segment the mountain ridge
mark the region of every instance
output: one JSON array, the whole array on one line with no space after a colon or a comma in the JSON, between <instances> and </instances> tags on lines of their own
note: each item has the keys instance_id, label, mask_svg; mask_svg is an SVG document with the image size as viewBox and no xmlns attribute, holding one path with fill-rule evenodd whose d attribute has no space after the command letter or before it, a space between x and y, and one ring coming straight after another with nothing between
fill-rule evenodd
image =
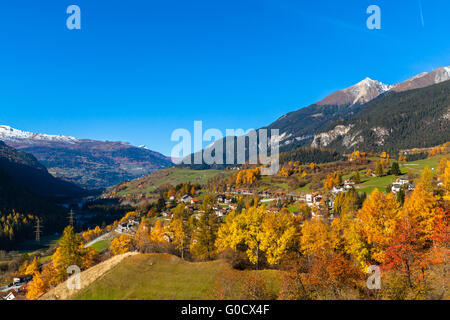
<instances>
[{"instance_id":1,"label":"mountain ridge","mask_svg":"<svg viewBox=\"0 0 450 320\"><path fill-rule=\"evenodd\" d=\"M13 147L31 154L36 157L38 161L44 165L53 176L66 180L86 189L102 189L119 183L146 175L158 169L169 167L173 164L169 158L144 146L137 147L125 142L101 141L86 139L78 139L74 137L59 135L50 135L19 130L3 125L0 129L0 140Z\"/></svg>"}]
</instances>

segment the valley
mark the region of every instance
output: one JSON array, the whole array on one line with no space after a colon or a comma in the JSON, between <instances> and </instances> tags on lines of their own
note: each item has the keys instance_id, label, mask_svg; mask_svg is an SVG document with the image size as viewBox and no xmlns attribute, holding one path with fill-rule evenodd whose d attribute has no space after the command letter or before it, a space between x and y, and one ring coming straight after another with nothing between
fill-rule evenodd
<instances>
[{"instance_id":1,"label":"valley","mask_svg":"<svg viewBox=\"0 0 450 320\"><path fill-rule=\"evenodd\" d=\"M262 176L260 164L224 165L174 165L162 154L122 142L83 140L67 136L55 136L22 131L0 125L0 207L0 295L16 288L19 297L25 299L73 299L78 300L165 299L304 299L309 300L332 299L448 299L448 292L440 283L444 280L442 274L448 263L442 256L448 251L448 224L450 132L446 115L450 94L450 81L445 81L446 67L392 87L367 78L354 86L331 95L318 103L286 115L267 127L281 129L280 171L271 176ZM365 289L365 269L371 265L381 266L385 273L385 287L376 294ZM76 293L65 290L65 269L72 264L79 266L88 281ZM397 250L407 250L406 258L397 258ZM402 262L412 266L405 275ZM424 269L418 261L427 261Z\"/></svg>"}]
</instances>

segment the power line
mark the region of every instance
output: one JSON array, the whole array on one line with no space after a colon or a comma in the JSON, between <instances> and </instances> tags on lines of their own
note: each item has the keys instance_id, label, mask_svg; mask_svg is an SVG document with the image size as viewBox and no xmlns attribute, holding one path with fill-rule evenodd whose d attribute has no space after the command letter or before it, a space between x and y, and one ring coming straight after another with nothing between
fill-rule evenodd
<instances>
[{"instance_id":1,"label":"power line","mask_svg":"<svg viewBox=\"0 0 450 320\"><path fill-rule=\"evenodd\" d=\"M42 228L41 224L40 219L38 216L37 220L34 233L35 231L36 236L35 240L38 242L40 242L43 226Z\"/></svg>"},{"instance_id":2,"label":"power line","mask_svg":"<svg viewBox=\"0 0 450 320\"><path fill-rule=\"evenodd\" d=\"M69 218L68 216L70 226L74 227L75 222L75 218L73 210L71 209L69 213Z\"/></svg>"}]
</instances>

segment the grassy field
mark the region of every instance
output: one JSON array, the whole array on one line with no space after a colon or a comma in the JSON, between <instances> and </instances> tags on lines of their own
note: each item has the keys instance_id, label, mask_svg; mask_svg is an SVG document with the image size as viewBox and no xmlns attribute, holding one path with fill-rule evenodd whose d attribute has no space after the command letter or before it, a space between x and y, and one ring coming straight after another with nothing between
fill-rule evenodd
<instances>
[{"instance_id":1,"label":"grassy field","mask_svg":"<svg viewBox=\"0 0 450 320\"><path fill-rule=\"evenodd\" d=\"M98 253L102 252L109 248L111 241L106 239L105 240L101 240L93 244L92 243L92 248L96 250Z\"/></svg>"},{"instance_id":2,"label":"grassy field","mask_svg":"<svg viewBox=\"0 0 450 320\"><path fill-rule=\"evenodd\" d=\"M137 299L144 299L148 300L159 299L165 300L170 299L191 299L196 300L213 298L212 293L220 276L226 272L247 276L254 272L260 273L266 280L271 291L278 292L281 279L281 272L274 270L250 271L240 271L234 270L223 260L193 263L185 261L175 256L166 254L139 254L128 258L120 263L75 296L74 299L85 300L124 299L128 300Z\"/></svg>"},{"instance_id":3,"label":"grassy field","mask_svg":"<svg viewBox=\"0 0 450 320\"><path fill-rule=\"evenodd\" d=\"M449 155L439 155L433 157L421 160L419 160L412 162L408 162L400 165L402 166L400 167L410 172L418 174L421 174L423 170L426 166L428 166L433 169L437 168L439 163L442 158L449 157Z\"/></svg>"},{"instance_id":4,"label":"grassy field","mask_svg":"<svg viewBox=\"0 0 450 320\"><path fill-rule=\"evenodd\" d=\"M403 174L407 174L412 173L420 175L423 171L426 166L429 166L432 170L437 168L439 163L441 159L449 155L440 155L433 157L416 161L404 163L400 163L400 168ZM356 190L370 194L377 187L380 191L384 191L388 185L395 182L396 177L392 175L388 175L381 177L372 177L368 178L364 176L362 178L362 183L356 186Z\"/></svg>"},{"instance_id":5,"label":"grassy field","mask_svg":"<svg viewBox=\"0 0 450 320\"><path fill-rule=\"evenodd\" d=\"M159 186L170 184L174 186L178 184L187 182L205 184L207 180L221 173L224 174L231 174L233 171L217 170L194 170L173 167L165 169L159 170L146 177L129 182L124 189L119 191L117 195L123 196L127 194L144 193L153 193Z\"/></svg>"}]
</instances>

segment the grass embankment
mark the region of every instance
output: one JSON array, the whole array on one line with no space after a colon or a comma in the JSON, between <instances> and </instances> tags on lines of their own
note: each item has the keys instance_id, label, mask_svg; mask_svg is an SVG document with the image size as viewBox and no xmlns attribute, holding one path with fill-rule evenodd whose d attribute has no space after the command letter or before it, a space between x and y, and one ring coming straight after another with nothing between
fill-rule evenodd
<instances>
[{"instance_id":1,"label":"grass embankment","mask_svg":"<svg viewBox=\"0 0 450 320\"><path fill-rule=\"evenodd\" d=\"M105 274L75 296L74 299L81 300L102 300L106 299L119 300L143 299L148 300L160 299L164 300L169 299L191 299L196 300L213 298L213 293L220 278L225 273L230 272L237 276L247 276L254 272L259 273L266 279L270 290L278 293L281 279L281 272L276 270L242 271L233 270L229 264L222 260L218 260L207 262L188 262L172 255L166 254L139 254L129 257L111 269Z\"/></svg>"}]
</instances>

